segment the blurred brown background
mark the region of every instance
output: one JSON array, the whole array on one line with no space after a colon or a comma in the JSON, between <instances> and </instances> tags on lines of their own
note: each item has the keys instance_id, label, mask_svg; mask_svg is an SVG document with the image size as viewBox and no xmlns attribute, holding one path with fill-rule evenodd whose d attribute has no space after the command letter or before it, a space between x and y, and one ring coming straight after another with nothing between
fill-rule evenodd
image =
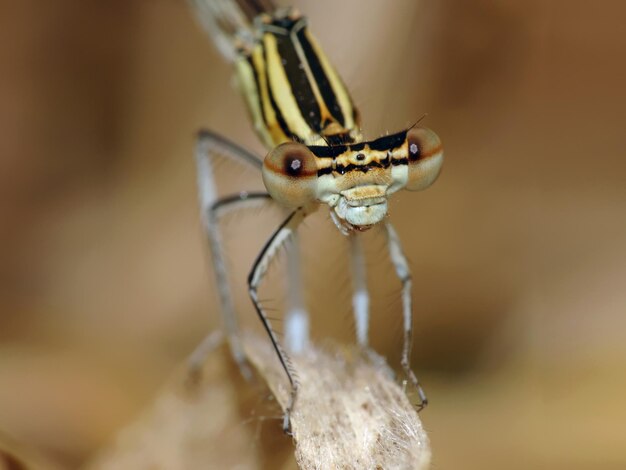
<instances>
[{"instance_id":1,"label":"blurred brown background","mask_svg":"<svg viewBox=\"0 0 626 470\"><path fill-rule=\"evenodd\" d=\"M624 129L626 121L625 2L456 0L300 1L296 4L311 17L312 27L359 102L367 137L403 128L427 112L426 125L440 133L447 151L444 172L435 186L422 194L404 193L395 198L391 216L414 266L416 326L414 364L433 403L422 416L432 441L436 469L508 468L615 469L626 466L626 183ZM192 152L194 131L202 126L214 129L263 154L232 85L230 70L203 34L183 0L49 1L24 0L0 5L0 428L70 467L82 461L135 415L206 332L219 325L212 278L205 266L205 249L198 220ZM325 210L303 229L315 337L352 341L345 242L331 226ZM399 289L384 253L382 238L375 233L366 235L370 283L376 283L371 342L394 363L398 363L400 335ZM251 256L263 238L242 238ZM252 311L242 308L243 321L256 326ZM327 286L319 281L320 272L338 281ZM267 283L281 285L277 275Z\"/></svg>"}]
</instances>

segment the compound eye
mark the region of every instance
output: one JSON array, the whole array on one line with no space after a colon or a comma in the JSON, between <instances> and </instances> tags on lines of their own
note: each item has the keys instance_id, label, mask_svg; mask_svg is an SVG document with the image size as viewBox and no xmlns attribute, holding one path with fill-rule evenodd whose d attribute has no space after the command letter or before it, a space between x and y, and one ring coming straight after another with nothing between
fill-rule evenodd
<instances>
[{"instance_id":1,"label":"compound eye","mask_svg":"<svg viewBox=\"0 0 626 470\"><path fill-rule=\"evenodd\" d=\"M300 207L315 200L317 196L317 167L316 158L310 150L303 144L288 142L280 145L271 151L264 160L262 174L265 186L272 198L287 207Z\"/></svg>"},{"instance_id":2,"label":"compound eye","mask_svg":"<svg viewBox=\"0 0 626 470\"><path fill-rule=\"evenodd\" d=\"M440 172L443 161L443 148L440 140L436 133L429 129L420 127L409 130L407 134L408 150L408 180L405 187L409 190L416 191L424 189L431 185L436 179Z\"/></svg>"}]
</instances>

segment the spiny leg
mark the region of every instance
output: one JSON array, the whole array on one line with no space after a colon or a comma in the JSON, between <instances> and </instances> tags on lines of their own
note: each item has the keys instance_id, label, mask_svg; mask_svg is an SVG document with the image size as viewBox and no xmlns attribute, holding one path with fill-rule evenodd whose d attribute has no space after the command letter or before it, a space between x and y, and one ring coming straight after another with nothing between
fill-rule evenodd
<instances>
[{"instance_id":1,"label":"spiny leg","mask_svg":"<svg viewBox=\"0 0 626 470\"><path fill-rule=\"evenodd\" d=\"M227 277L218 222L225 213L242 208L260 199L271 199L267 193L243 192L217 200L217 190L213 167L215 158L223 158L241 167L258 172L260 177L262 161L252 153L219 135L207 130L201 130L198 134L196 150L196 159L198 171L198 181L202 218L212 254L212 258L222 309L222 316L232 353L245 376L250 376L240 342L232 297ZM308 341L308 315L303 305L300 277L297 241L292 244L287 251L289 274L288 278L289 308L286 318L289 346L296 352L305 348ZM206 339L191 356L191 372L200 370L206 356L203 352L207 350L202 344L213 344Z\"/></svg>"},{"instance_id":2,"label":"spiny leg","mask_svg":"<svg viewBox=\"0 0 626 470\"><path fill-rule=\"evenodd\" d=\"M349 235L351 266L353 285L353 291L352 302L355 319L357 342L363 348L367 348L368 344L369 308L369 295L367 287L365 259L360 238L358 234L353 232Z\"/></svg>"},{"instance_id":3,"label":"spiny leg","mask_svg":"<svg viewBox=\"0 0 626 470\"><path fill-rule=\"evenodd\" d=\"M241 167L245 167L260 172L262 162L251 153L222 137L208 130L201 130L198 134L195 153L197 168L197 179L202 222L209 244L221 308L223 323L232 353L244 376L249 377L250 371L246 364L238 333L237 322L225 264L219 227L219 219L227 212L242 208L260 200L270 199L269 194L257 192L244 192L224 198L218 199L216 182L213 169L215 159L224 158ZM205 344L212 344L209 334L189 357L190 376L197 377L210 350Z\"/></svg>"},{"instance_id":4,"label":"spiny leg","mask_svg":"<svg viewBox=\"0 0 626 470\"><path fill-rule=\"evenodd\" d=\"M385 226L387 233L389 254L397 275L402 284L403 327L404 333L404 337L401 364L405 373L412 384L416 389L418 393L420 401L418 405L418 411L421 411L428 403L426 396L416 376L410 366L410 360L412 341L412 309L411 288L412 284L411 275L406 257L403 252L397 233L391 224L387 222Z\"/></svg>"},{"instance_id":5,"label":"spiny leg","mask_svg":"<svg viewBox=\"0 0 626 470\"><path fill-rule=\"evenodd\" d=\"M290 425L290 415L293 409L297 395L298 385L297 378L289 357L282 348L258 299L258 295L257 290L260 283L267 271L270 263L275 256L278 250L295 231L298 226L307 214L304 210L298 209L289 216L274 233L268 241L258 256L248 277L249 292L251 299L259 317L270 339L282 366L285 371L291 387L291 392L289 401L286 408L283 423L283 430L290 435L291 430Z\"/></svg>"},{"instance_id":6,"label":"spiny leg","mask_svg":"<svg viewBox=\"0 0 626 470\"><path fill-rule=\"evenodd\" d=\"M214 204L209 207L205 216L205 229L210 249L213 268L215 274L223 321L233 357L239 366L243 376L247 379L252 377L240 341L237 322L232 294L228 280L228 275L223 254L222 241L219 229L219 220L226 213L236 210L240 210L258 202L271 200L270 194L259 192L243 192L239 194L218 199ZM191 355L189 361L189 369L191 377L197 377L206 359L212 348L207 348L206 345L213 333L211 333L201 343Z\"/></svg>"}]
</instances>

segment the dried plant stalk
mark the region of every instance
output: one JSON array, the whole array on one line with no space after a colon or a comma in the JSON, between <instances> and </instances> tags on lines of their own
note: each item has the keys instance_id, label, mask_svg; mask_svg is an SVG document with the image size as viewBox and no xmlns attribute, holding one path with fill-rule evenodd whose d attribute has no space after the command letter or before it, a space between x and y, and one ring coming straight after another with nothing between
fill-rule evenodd
<instances>
[{"instance_id":1,"label":"dried plant stalk","mask_svg":"<svg viewBox=\"0 0 626 470\"><path fill-rule=\"evenodd\" d=\"M299 395L292 417L293 437L275 435L274 440L282 443L286 451L295 444L295 458L300 469L427 469L430 462L429 443L416 412L382 359L370 354L368 359L353 351L330 353L311 348L305 355L292 358L300 381ZM281 454L274 442L272 450L264 455L263 444L252 426L241 425L246 419L240 412L258 404L258 390L243 381L226 354L224 347L210 355L203 370L202 379L191 386L183 371L162 391L152 408L139 420L122 433L113 446L103 452L88 468L95 469L143 468L180 469L211 468L292 468L291 459L272 460L272 454ZM283 408L288 400L289 391L287 379L268 341L250 334L245 336L244 345L247 356ZM273 433L280 433L280 419L269 421Z\"/></svg>"},{"instance_id":2,"label":"dried plant stalk","mask_svg":"<svg viewBox=\"0 0 626 470\"><path fill-rule=\"evenodd\" d=\"M352 357L346 353L329 354L312 348L307 354L293 359L300 383L299 395L291 419L296 459L301 469L328 469L332 468L353 469L427 469L430 462L430 451L428 439L415 410L400 387L394 381L391 372L382 359L370 353L368 360L357 354ZM289 394L288 382L272 350L257 338L249 336L245 343L247 355L264 378L283 409L288 402Z\"/></svg>"}]
</instances>

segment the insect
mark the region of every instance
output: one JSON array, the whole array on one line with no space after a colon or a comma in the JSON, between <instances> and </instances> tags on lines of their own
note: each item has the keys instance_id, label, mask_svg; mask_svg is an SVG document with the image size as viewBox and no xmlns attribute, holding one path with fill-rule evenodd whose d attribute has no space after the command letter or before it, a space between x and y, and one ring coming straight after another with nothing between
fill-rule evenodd
<instances>
[{"instance_id":1,"label":"insect","mask_svg":"<svg viewBox=\"0 0 626 470\"><path fill-rule=\"evenodd\" d=\"M225 325L233 355L240 364L245 364L237 331L236 318L221 247L218 221L224 212L240 209L254 201L270 199L288 210L288 215L272 235L256 258L248 278L248 288L251 301L271 341L291 385L291 398L284 415L283 428L287 433L290 428L289 417L295 403L298 387L288 355L280 343L258 297L258 289L275 254L296 231L302 220L322 206L327 206L338 230L350 239L354 283L353 302L358 344L366 348L368 343L369 297L365 281L363 256L359 243L359 233L376 226L382 226L386 232L389 255L402 286L403 342L401 365L408 379L419 392L421 410L427 400L410 365L412 326L411 274L397 234L388 218L388 198L401 189L416 191L425 189L435 181L442 167L443 151L441 141L433 131L417 126L372 140L365 140L361 132L358 112L343 82L309 30L307 18L294 8L277 8L269 0L192 0L195 8L218 48L234 65L238 85L245 99L255 129L269 151L263 160L212 132L201 131L197 145L197 163L202 215L212 255ZM242 192L217 199L212 161L216 156L227 157L258 170L267 192ZM301 335L295 327L290 331L286 334ZM291 288L296 292L300 287L295 283Z\"/></svg>"}]
</instances>

